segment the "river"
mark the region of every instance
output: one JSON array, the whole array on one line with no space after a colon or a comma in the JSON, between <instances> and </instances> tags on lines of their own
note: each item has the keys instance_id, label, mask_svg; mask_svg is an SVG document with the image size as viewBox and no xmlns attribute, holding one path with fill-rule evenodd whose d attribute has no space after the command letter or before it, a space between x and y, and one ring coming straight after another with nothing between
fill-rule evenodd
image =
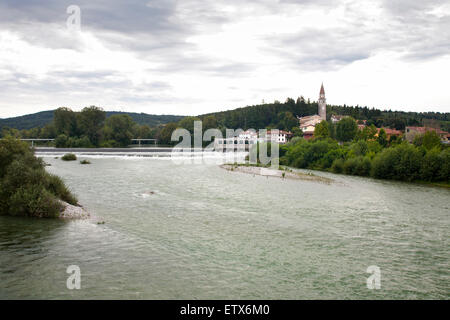
<instances>
[{"instance_id":1,"label":"river","mask_svg":"<svg viewBox=\"0 0 450 320\"><path fill-rule=\"evenodd\" d=\"M25 298L38 299L450 299L450 257L449 253L450 209L450 193L448 189L323 173L315 173L335 180L332 184L257 176L224 170L214 163L175 164L167 157L90 156L91 165L81 165L79 161L65 162L46 154L44 160L50 164L48 171L60 175L92 214L104 220L106 224L98 224L93 221L69 221L0 217L0 299ZM69 290L66 286L68 265L78 265L81 271L81 290ZM381 272L381 289L369 290L366 284L368 266L378 266Z\"/></svg>"}]
</instances>

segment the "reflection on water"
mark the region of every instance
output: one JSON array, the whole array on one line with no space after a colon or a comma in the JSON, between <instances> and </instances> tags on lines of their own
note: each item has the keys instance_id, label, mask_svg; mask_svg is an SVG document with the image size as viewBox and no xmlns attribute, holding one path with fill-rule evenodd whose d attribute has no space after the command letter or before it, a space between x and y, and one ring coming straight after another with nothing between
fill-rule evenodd
<instances>
[{"instance_id":1,"label":"reflection on water","mask_svg":"<svg viewBox=\"0 0 450 320\"><path fill-rule=\"evenodd\" d=\"M65 162L49 157L45 160L52 165L48 170L63 177L90 211L106 221L106 225L97 225L90 221L59 221L0 217L0 298L61 298L98 299L102 298L173 299L279 298L284 299L326 298L335 299L435 298L448 299L450 290L449 259L449 190L402 183L377 181L363 178L323 174L336 180L332 185L262 177L226 171L213 164L176 165L164 158L94 158L91 165L82 166L77 162ZM67 290L66 285L66 267L73 264L81 266L81 290ZM371 265L380 266L382 278L380 290L368 290L366 286L366 268Z\"/></svg>"}]
</instances>

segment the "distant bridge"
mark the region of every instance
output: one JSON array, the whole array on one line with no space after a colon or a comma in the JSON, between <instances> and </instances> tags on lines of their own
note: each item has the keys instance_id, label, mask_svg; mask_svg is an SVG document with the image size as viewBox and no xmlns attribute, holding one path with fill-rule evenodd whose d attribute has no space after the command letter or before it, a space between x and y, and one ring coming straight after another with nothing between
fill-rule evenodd
<instances>
[{"instance_id":1,"label":"distant bridge","mask_svg":"<svg viewBox=\"0 0 450 320\"><path fill-rule=\"evenodd\" d=\"M44 141L53 141L56 139L36 139L32 138L30 139L19 139L22 141L31 141L31 146L34 147L34 142L37 141L35 142Z\"/></svg>"},{"instance_id":2,"label":"distant bridge","mask_svg":"<svg viewBox=\"0 0 450 320\"><path fill-rule=\"evenodd\" d=\"M157 139L131 139L132 142L138 142L140 148L141 146L141 142L152 141L153 141L156 146L157 144Z\"/></svg>"}]
</instances>

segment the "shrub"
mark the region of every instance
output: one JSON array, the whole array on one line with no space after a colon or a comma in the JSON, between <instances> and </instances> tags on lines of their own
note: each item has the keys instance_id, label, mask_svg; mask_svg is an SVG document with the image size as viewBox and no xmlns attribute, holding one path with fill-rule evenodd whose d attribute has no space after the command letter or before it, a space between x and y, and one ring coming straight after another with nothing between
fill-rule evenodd
<instances>
[{"instance_id":1,"label":"shrub","mask_svg":"<svg viewBox=\"0 0 450 320\"><path fill-rule=\"evenodd\" d=\"M442 151L440 155L441 165L437 179L437 180L441 181L445 181L450 183L450 148L445 149L447 150Z\"/></svg>"},{"instance_id":2,"label":"shrub","mask_svg":"<svg viewBox=\"0 0 450 320\"><path fill-rule=\"evenodd\" d=\"M365 156L368 151L369 151L369 147L366 141L362 140L360 140L350 146L350 151L351 155L358 156Z\"/></svg>"},{"instance_id":3,"label":"shrub","mask_svg":"<svg viewBox=\"0 0 450 320\"><path fill-rule=\"evenodd\" d=\"M66 161L73 161L77 160L77 159L76 155L72 153L68 153L61 157L61 160Z\"/></svg>"},{"instance_id":4,"label":"shrub","mask_svg":"<svg viewBox=\"0 0 450 320\"><path fill-rule=\"evenodd\" d=\"M352 175L356 174L359 158L354 157L356 158L351 158L346 160L344 163L343 167L343 171L345 174Z\"/></svg>"},{"instance_id":5,"label":"shrub","mask_svg":"<svg viewBox=\"0 0 450 320\"><path fill-rule=\"evenodd\" d=\"M62 207L58 200L60 199L75 205L77 204L77 199L70 192L61 179L46 172L43 161L35 157L32 150L25 143L11 138L0 140L0 215L16 215L38 217L57 217Z\"/></svg>"},{"instance_id":6,"label":"shrub","mask_svg":"<svg viewBox=\"0 0 450 320\"><path fill-rule=\"evenodd\" d=\"M432 150L428 151L426 155L424 157L421 168L421 178L424 180L428 181L432 181L439 180L440 166L441 168L442 161L440 151L438 148L433 148Z\"/></svg>"},{"instance_id":7,"label":"shrub","mask_svg":"<svg viewBox=\"0 0 450 320\"><path fill-rule=\"evenodd\" d=\"M90 164L92 163L88 160L84 159L85 160L80 161L80 164Z\"/></svg>"},{"instance_id":8,"label":"shrub","mask_svg":"<svg viewBox=\"0 0 450 320\"><path fill-rule=\"evenodd\" d=\"M358 131L358 127L356 121L352 118L348 117L343 119L336 124L336 136L339 141L351 141L356 135Z\"/></svg>"},{"instance_id":9,"label":"shrub","mask_svg":"<svg viewBox=\"0 0 450 320\"><path fill-rule=\"evenodd\" d=\"M56 148L62 148L67 147L68 137L66 135L62 134L57 136L54 142Z\"/></svg>"},{"instance_id":10,"label":"shrub","mask_svg":"<svg viewBox=\"0 0 450 320\"><path fill-rule=\"evenodd\" d=\"M361 176L368 176L370 175L371 167L371 161L369 157L363 157L359 158L356 169L355 174Z\"/></svg>"},{"instance_id":11,"label":"shrub","mask_svg":"<svg viewBox=\"0 0 450 320\"><path fill-rule=\"evenodd\" d=\"M340 158L335 160L334 161L331 167L332 172L337 173L342 173L343 171L344 164L344 160Z\"/></svg>"},{"instance_id":12,"label":"shrub","mask_svg":"<svg viewBox=\"0 0 450 320\"><path fill-rule=\"evenodd\" d=\"M75 206L78 202L77 198L73 195L64 183L61 178L55 175L51 174L47 174L46 176L45 183L46 188L53 194L62 200L69 203Z\"/></svg>"},{"instance_id":13,"label":"shrub","mask_svg":"<svg viewBox=\"0 0 450 320\"><path fill-rule=\"evenodd\" d=\"M421 164L423 159L420 151L412 145L405 143L384 150L375 157L372 163L371 175L376 178L401 180L410 181L418 179L420 175Z\"/></svg>"},{"instance_id":14,"label":"shrub","mask_svg":"<svg viewBox=\"0 0 450 320\"><path fill-rule=\"evenodd\" d=\"M336 159L344 159L346 155L346 150L343 148L338 148L334 149L334 148L329 151L324 155L322 159L318 161L318 164L320 164L320 168L327 169L331 167Z\"/></svg>"},{"instance_id":15,"label":"shrub","mask_svg":"<svg viewBox=\"0 0 450 320\"><path fill-rule=\"evenodd\" d=\"M307 141L303 139L288 149L285 155L291 165L298 168L329 168L334 160L334 157L339 157L343 153L339 151L333 152L332 151L340 148L336 141L330 140L323 140Z\"/></svg>"},{"instance_id":16,"label":"shrub","mask_svg":"<svg viewBox=\"0 0 450 320\"><path fill-rule=\"evenodd\" d=\"M414 137L413 144L417 146L422 146L425 150L430 150L434 148L439 148L439 150L441 146L441 142L440 138L437 133L433 130L432 131L428 131L423 134L418 134Z\"/></svg>"},{"instance_id":17,"label":"shrub","mask_svg":"<svg viewBox=\"0 0 450 320\"><path fill-rule=\"evenodd\" d=\"M36 184L34 185L28 185L20 187L10 198L9 209L9 214L13 216L22 215L33 217L57 217L63 208L62 204L58 202L55 196L50 193L41 185Z\"/></svg>"}]
</instances>

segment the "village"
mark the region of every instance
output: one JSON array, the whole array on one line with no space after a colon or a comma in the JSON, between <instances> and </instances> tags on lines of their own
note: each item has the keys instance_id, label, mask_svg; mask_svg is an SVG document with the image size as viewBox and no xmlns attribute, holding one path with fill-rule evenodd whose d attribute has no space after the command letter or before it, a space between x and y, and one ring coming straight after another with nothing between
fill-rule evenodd
<instances>
[{"instance_id":1,"label":"village","mask_svg":"<svg viewBox=\"0 0 450 320\"><path fill-rule=\"evenodd\" d=\"M258 132L252 128L245 131L237 129L235 136L214 140L214 150L248 150L250 146L260 143L269 142L281 144L286 144L296 135L290 131L275 129L262 129ZM438 126L406 126L404 131L385 127L376 128L375 139L379 136L383 130L388 141L395 137L394 139L403 139L412 144L417 135L424 135L425 133L434 131L439 137L442 144L450 144L450 133L442 130ZM301 135L304 139L309 140L315 138L315 131L317 126L323 121L327 121L325 91L322 83L319 94L318 105L318 114L302 117L297 117L299 123L298 127L301 131ZM336 124L342 120L351 116L332 114L328 119L331 124ZM356 120L358 130L363 130L368 127L367 120Z\"/></svg>"}]
</instances>

